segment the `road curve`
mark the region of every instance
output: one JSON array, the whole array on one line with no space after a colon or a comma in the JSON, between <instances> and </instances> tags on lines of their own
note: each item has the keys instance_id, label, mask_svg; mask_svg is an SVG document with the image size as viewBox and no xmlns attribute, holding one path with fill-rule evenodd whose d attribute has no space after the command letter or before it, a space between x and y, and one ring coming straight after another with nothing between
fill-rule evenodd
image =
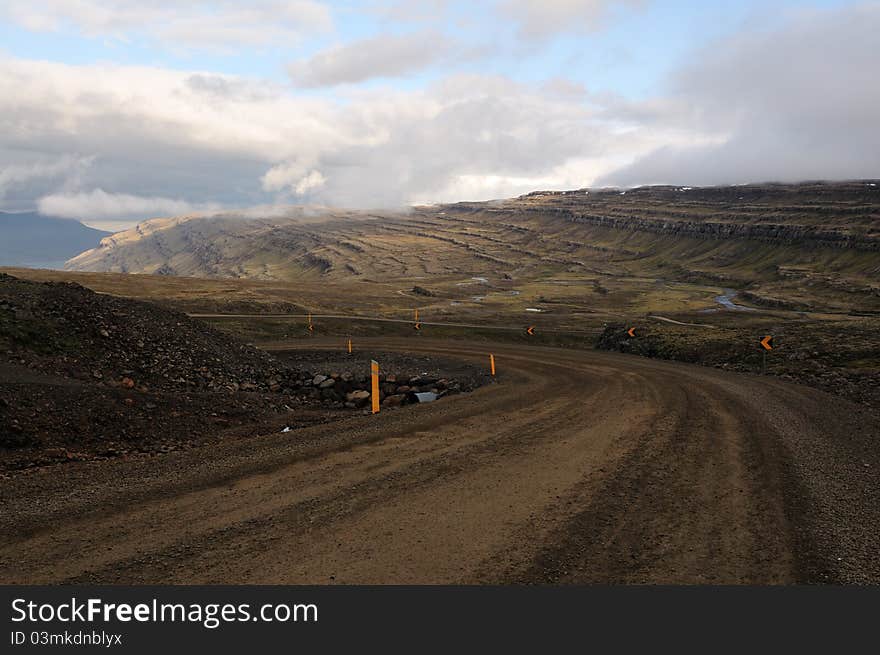
<instances>
[{"instance_id":1,"label":"road curve","mask_svg":"<svg viewBox=\"0 0 880 655\"><path fill-rule=\"evenodd\" d=\"M337 423L146 459L76 463L0 481L0 583L857 583L880 582L878 416L836 397L781 381L617 354L494 344L500 383L432 404L343 419ZM376 348L417 351L484 361L488 344L400 339L376 341Z\"/></svg>"},{"instance_id":2,"label":"road curve","mask_svg":"<svg viewBox=\"0 0 880 655\"><path fill-rule=\"evenodd\" d=\"M317 313L299 314L270 314L266 313L250 314L210 313L188 313L191 318L216 320L227 319L247 319L276 320L280 319L298 321L313 319L329 319L349 321L388 323L412 325L415 321L411 319L406 319L346 314L321 314ZM472 323L429 321L419 321L420 325L439 327L452 327L524 333L529 325L527 315L520 325L504 325L488 323ZM560 333L570 335L584 335L602 333L602 328L587 329L551 328L541 326L541 333Z\"/></svg>"}]
</instances>

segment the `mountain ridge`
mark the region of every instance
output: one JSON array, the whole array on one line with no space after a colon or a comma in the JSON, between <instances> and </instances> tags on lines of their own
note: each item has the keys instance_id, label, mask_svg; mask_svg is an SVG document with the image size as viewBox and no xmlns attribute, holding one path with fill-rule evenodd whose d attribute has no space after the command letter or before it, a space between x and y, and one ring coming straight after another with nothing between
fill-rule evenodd
<instances>
[{"instance_id":1,"label":"mountain ridge","mask_svg":"<svg viewBox=\"0 0 880 655\"><path fill-rule=\"evenodd\" d=\"M99 245L101 239L113 233L89 227L78 221L47 216L34 212L0 212L0 266L26 266L50 268L61 268L67 260L81 252Z\"/></svg>"}]
</instances>

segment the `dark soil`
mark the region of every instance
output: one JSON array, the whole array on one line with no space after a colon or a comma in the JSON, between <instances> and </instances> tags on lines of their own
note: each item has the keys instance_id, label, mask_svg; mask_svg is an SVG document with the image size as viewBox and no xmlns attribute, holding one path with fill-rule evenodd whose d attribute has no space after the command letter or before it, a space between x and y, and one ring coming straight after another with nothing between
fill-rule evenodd
<instances>
[{"instance_id":1,"label":"dark soil","mask_svg":"<svg viewBox=\"0 0 880 655\"><path fill-rule=\"evenodd\" d=\"M97 294L76 284L30 282L0 274L0 472L75 460L163 453L232 438L236 439L333 421L351 412L364 411L370 397L351 392L369 390L369 359L359 354L348 357L325 351L273 356L183 314L144 302ZM483 382L483 373L470 366L429 357L384 354L380 398L390 408L415 402L414 392L433 391L440 396L471 390Z\"/></svg>"},{"instance_id":2,"label":"dark soil","mask_svg":"<svg viewBox=\"0 0 880 655\"><path fill-rule=\"evenodd\" d=\"M726 370L770 375L816 388L880 410L880 350L877 339L880 321L866 319L858 322L818 321L784 321L770 322L763 318L761 323L746 327L726 327L714 329L655 323L638 326L636 337L629 337L626 324L609 324L597 340L596 348L717 367ZM772 351L765 351L759 341L766 335L773 335Z\"/></svg>"}]
</instances>

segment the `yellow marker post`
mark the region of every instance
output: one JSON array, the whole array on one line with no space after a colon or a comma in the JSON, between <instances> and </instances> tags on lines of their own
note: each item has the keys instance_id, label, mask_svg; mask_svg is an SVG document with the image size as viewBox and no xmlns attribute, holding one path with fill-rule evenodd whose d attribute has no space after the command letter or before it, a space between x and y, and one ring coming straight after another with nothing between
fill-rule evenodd
<instances>
[{"instance_id":1,"label":"yellow marker post","mask_svg":"<svg viewBox=\"0 0 880 655\"><path fill-rule=\"evenodd\" d=\"M419 319L418 309L414 309L414 322L418 323Z\"/></svg>"},{"instance_id":2,"label":"yellow marker post","mask_svg":"<svg viewBox=\"0 0 880 655\"><path fill-rule=\"evenodd\" d=\"M491 376L495 376L496 372L495 363L495 359L493 354L490 354L490 366Z\"/></svg>"},{"instance_id":3,"label":"yellow marker post","mask_svg":"<svg viewBox=\"0 0 880 655\"><path fill-rule=\"evenodd\" d=\"M375 360L371 360L371 390L372 412L374 415L380 411L379 392L379 365Z\"/></svg>"},{"instance_id":4,"label":"yellow marker post","mask_svg":"<svg viewBox=\"0 0 880 655\"><path fill-rule=\"evenodd\" d=\"M352 352L352 340L349 338L347 343L348 353L351 354Z\"/></svg>"}]
</instances>

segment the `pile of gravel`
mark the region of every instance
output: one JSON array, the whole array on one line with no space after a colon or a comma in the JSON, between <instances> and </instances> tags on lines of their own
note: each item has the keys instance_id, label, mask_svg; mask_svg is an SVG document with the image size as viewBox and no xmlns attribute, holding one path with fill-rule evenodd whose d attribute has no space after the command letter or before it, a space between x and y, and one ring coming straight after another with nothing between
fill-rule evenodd
<instances>
[{"instance_id":1,"label":"pile of gravel","mask_svg":"<svg viewBox=\"0 0 880 655\"><path fill-rule=\"evenodd\" d=\"M278 390L286 377L298 379L299 375L267 353L245 344L183 314L148 303L96 293L75 283L42 283L22 280L0 273L0 356L10 363L65 377L145 389L236 390L243 388L265 391Z\"/></svg>"}]
</instances>

